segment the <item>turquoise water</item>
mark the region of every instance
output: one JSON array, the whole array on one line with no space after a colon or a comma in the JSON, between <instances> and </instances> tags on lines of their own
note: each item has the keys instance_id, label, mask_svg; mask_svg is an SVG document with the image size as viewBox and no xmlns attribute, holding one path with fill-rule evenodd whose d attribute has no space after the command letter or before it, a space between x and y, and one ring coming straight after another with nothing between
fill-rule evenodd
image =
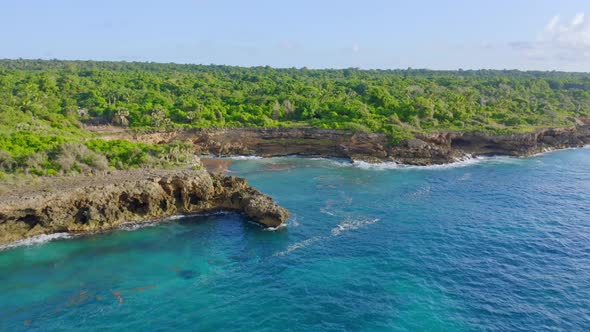
<instances>
[{"instance_id":1,"label":"turquoise water","mask_svg":"<svg viewBox=\"0 0 590 332\"><path fill-rule=\"evenodd\" d=\"M126 331L201 330L246 331L439 331L590 330L590 149L561 151L527 159L497 158L461 166L418 169L356 166L337 161L290 158L234 161L230 171L244 177L294 213L286 228L268 232L234 214L189 217L142 228L13 248L0 252L0 331L122 330Z\"/></svg>"}]
</instances>

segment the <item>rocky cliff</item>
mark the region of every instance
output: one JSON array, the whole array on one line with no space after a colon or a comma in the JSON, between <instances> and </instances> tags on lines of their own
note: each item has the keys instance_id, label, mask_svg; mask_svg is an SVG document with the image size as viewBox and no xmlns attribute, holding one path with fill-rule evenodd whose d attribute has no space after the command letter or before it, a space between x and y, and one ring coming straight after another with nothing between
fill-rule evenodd
<instances>
[{"instance_id":1,"label":"rocky cliff","mask_svg":"<svg viewBox=\"0 0 590 332\"><path fill-rule=\"evenodd\" d=\"M104 176L84 177L47 178L38 183L3 191L0 195L0 245L36 235L62 232L81 233L88 233L118 228L122 223L151 221L174 215L223 210L239 212L266 226L278 227L290 216L288 211L274 203L272 199L249 186L245 180L237 177L224 177L211 175L205 171L194 171L138 170L136 171L118 171Z\"/></svg>"},{"instance_id":2,"label":"rocky cliff","mask_svg":"<svg viewBox=\"0 0 590 332\"><path fill-rule=\"evenodd\" d=\"M590 119L580 119L573 128L543 129L528 133L507 135L496 135L473 132L440 132L416 135L416 138L391 147L385 134L359 133L336 130L327 130L308 128L254 128L232 129L200 129L146 133L120 133L105 137L131 140L149 143L165 143L177 140L193 144L196 154L210 154L223 156L240 155L257 155L267 157L274 156L299 155L325 157L339 157L372 162L389 161L417 165L443 164L463 159L471 156L498 155L524 156L554 149L583 146L590 143Z\"/></svg>"}]
</instances>

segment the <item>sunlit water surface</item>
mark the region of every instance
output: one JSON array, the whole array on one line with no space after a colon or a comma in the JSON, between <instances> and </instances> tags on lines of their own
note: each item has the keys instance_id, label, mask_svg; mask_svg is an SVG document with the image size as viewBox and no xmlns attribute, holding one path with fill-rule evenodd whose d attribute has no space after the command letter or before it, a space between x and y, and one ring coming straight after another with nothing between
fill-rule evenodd
<instances>
[{"instance_id":1,"label":"sunlit water surface","mask_svg":"<svg viewBox=\"0 0 590 332\"><path fill-rule=\"evenodd\" d=\"M141 228L6 249L0 252L0 331L62 331L66 330L105 331L212 330L235 331L431 331L590 330L590 148L556 152L526 159L497 158L445 167L403 168L386 165L371 167L363 163L352 165L343 161L290 158L235 160L230 172L243 177L293 212L286 228L268 232L236 214L187 217Z\"/></svg>"}]
</instances>

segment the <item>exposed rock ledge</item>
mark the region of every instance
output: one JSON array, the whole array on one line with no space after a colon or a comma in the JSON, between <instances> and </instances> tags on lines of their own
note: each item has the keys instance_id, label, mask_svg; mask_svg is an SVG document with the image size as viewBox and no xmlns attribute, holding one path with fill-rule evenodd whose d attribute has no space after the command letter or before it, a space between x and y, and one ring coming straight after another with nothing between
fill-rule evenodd
<instances>
[{"instance_id":1,"label":"exposed rock ledge","mask_svg":"<svg viewBox=\"0 0 590 332\"><path fill-rule=\"evenodd\" d=\"M104 176L86 177L68 177L44 178L41 182L7 190L0 194L0 245L37 235L62 232L81 233L89 233L117 228L123 223L132 222L144 222L181 214L187 214L221 210L237 211L266 226L275 227L280 225L290 216L288 211L274 203L272 199L247 184L246 180L236 177L214 176L203 170L196 171L186 170L169 171L163 170L138 170L136 171L118 171Z\"/></svg>"},{"instance_id":2,"label":"exposed rock ledge","mask_svg":"<svg viewBox=\"0 0 590 332\"><path fill-rule=\"evenodd\" d=\"M496 135L474 132L438 132L418 135L413 139L394 146L389 145L385 134L355 133L346 131L305 128L252 128L230 129L199 129L142 133L121 132L117 133L105 133L104 139L124 139L148 143L165 143L177 140L193 144L196 154L211 154L224 156L239 155L256 155L266 157L292 155L300 155L322 157L339 157L371 162L392 161L406 164L423 165L450 163L471 156L503 155L518 156L531 155L549 150L572 147L579 147L590 143L590 119L577 119L576 126L566 128L540 129L534 132L508 135Z\"/></svg>"}]
</instances>

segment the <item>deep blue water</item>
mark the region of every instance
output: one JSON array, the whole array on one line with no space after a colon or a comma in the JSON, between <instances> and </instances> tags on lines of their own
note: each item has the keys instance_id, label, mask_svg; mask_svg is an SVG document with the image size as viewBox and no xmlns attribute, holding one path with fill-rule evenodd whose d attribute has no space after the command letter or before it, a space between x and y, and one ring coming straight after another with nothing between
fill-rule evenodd
<instances>
[{"instance_id":1,"label":"deep blue water","mask_svg":"<svg viewBox=\"0 0 590 332\"><path fill-rule=\"evenodd\" d=\"M516 331L589 331L590 323L590 148L556 152L526 159L497 158L459 167L386 169L355 167L342 162L293 158L234 161L231 170L270 195L293 212L287 228L268 232L235 214L189 217L148 227L15 248L0 252L0 331L118 330L122 331L207 330L240 331Z\"/></svg>"}]
</instances>

